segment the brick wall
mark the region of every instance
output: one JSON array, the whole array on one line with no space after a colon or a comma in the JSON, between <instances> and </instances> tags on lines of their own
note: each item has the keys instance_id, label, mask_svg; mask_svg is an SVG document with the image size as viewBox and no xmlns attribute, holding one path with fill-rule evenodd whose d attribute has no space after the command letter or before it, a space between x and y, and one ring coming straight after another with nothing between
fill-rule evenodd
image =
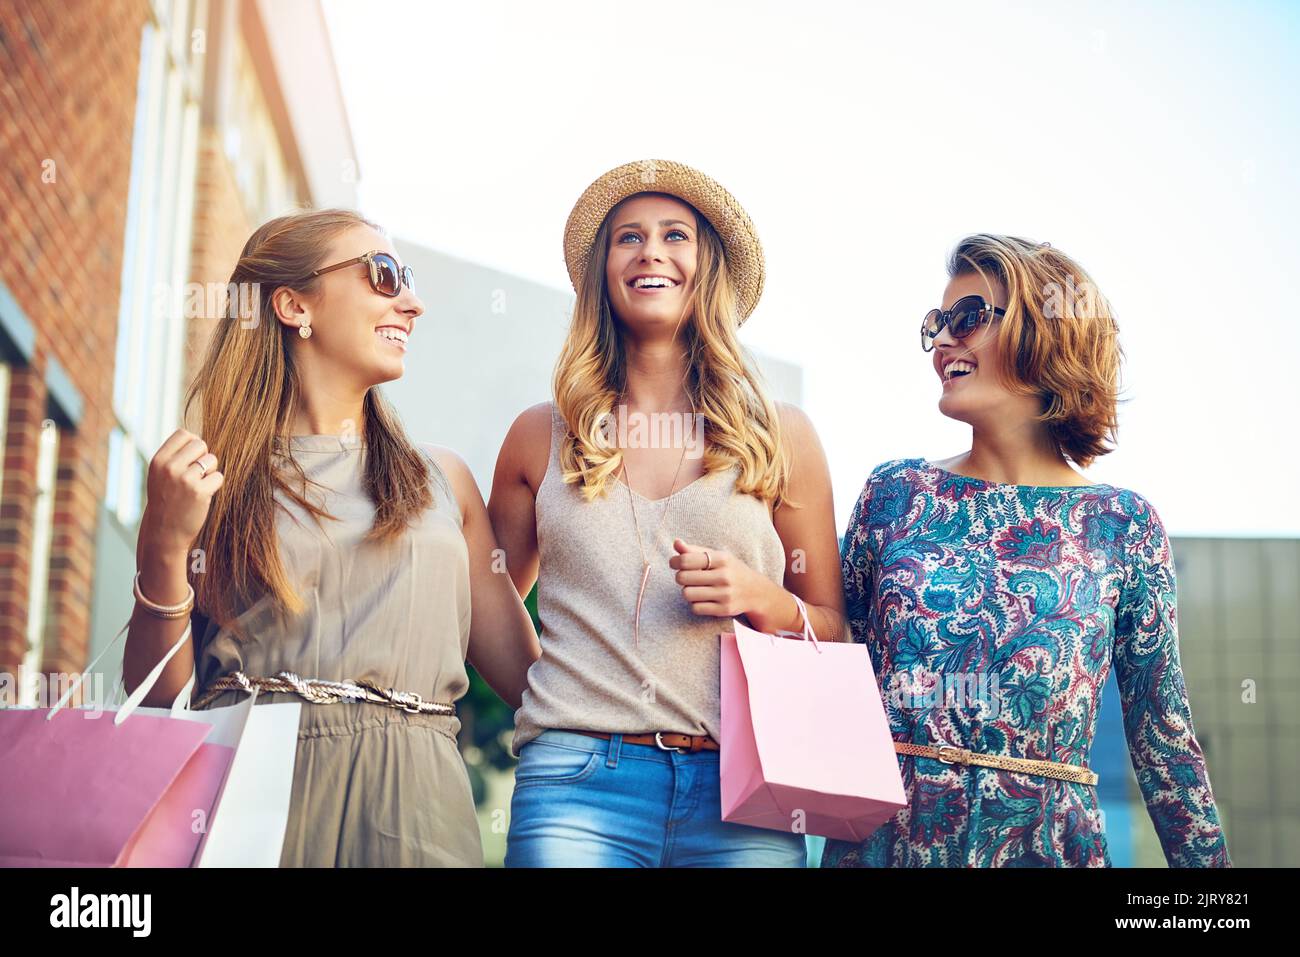
<instances>
[{"instance_id":1,"label":"brick wall","mask_svg":"<svg viewBox=\"0 0 1300 957\"><path fill-rule=\"evenodd\" d=\"M127 202L141 31L148 11L145 0L79 0L60 4L0 0L0 208L6 241L0 245L0 277L37 332L33 363L13 368L0 500L0 671L15 672L26 648L27 597L32 575L47 573L30 567L37 440L46 405L45 373L50 357L56 357L83 398L83 417L75 432L65 430L60 439L43 667L49 671L76 670L86 665L96 512L105 487L124 222Z\"/></svg>"},{"instance_id":2,"label":"brick wall","mask_svg":"<svg viewBox=\"0 0 1300 957\"><path fill-rule=\"evenodd\" d=\"M211 127L201 129L196 178L193 241L191 252L190 282L227 284L244 244L255 227L244 207L230 164L221 147L219 131ZM186 333L186 388L197 370L219 316L205 316L188 321ZM199 408L196 403L190 427L197 429Z\"/></svg>"}]
</instances>

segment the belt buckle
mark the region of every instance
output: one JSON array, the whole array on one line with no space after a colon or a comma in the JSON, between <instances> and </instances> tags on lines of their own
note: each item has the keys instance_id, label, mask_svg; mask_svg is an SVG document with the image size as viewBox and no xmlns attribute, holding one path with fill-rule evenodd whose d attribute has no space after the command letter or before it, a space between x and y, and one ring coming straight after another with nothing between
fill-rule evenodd
<instances>
[{"instance_id":1,"label":"belt buckle","mask_svg":"<svg viewBox=\"0 0 1300 957\"><path fill-rule=\"evenodd\" d=\"M941 763L950 764L960 764L965 765L969 763L969 751L952 745L945 745L936 746L937 758ZM945 758L944 751L955 752L957 756L953 758Z\"/></svg>"},{"instance_id":2,"label":"belt buckle","mask_svg":"<svg viewBox=\"0 0 1300 957\"><path fill-rule=\"evenodd\" d=\"M665 751L674 751L680 753L685 753L685 749L678 747L670 747L665 745L662 741L662 732L655 732L655 742L658 748Z\"/></svg>"},{"instance_id":3,"label":"belt buckle","mask_svg":"<svg viewBox=\"0 0 1300 957\"><path fill-rule=\"evenodd\" d=\"M418 693L414 692L401 693L404 699L401 703L402 709L408 713L415 714L420 713L420 706L423 702L422 696Z\"/></svg>"}]
</instances>

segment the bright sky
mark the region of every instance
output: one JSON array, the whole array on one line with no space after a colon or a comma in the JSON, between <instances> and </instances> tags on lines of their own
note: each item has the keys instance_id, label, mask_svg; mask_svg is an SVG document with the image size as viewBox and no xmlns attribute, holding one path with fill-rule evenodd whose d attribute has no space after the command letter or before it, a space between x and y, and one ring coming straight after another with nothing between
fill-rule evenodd
<instances>
[{"instance_id":1,"label":"bright sky","mask_svg":"<svg viewBox=\"0 0 1300 957\"><path fill-rule=\"evenodd\" d=\"M1293 281L1300 258L1300 109L1300 3L1051 3L661 2L654 4L325 0L361 166L362 207L396 235L565 289L562 226L579 193L605 169L640 158L675 159L703 169L736 195L758 226L767 257L767 290L742 335L748 346L804 366L805 402L830 457L840 530L870 468L895 457L947 457L968 448L969 430L937 412L939 384L916 341L920 318L942 296L946 253L966 233L990 230L1049 242L1080 260L1115 306L1127 359L1119 449L1090 468L1092 478L1133 488L1153 501L1172 535L1300 535L1300 385L1300 290Z\"/></svg>"}]
</instances>

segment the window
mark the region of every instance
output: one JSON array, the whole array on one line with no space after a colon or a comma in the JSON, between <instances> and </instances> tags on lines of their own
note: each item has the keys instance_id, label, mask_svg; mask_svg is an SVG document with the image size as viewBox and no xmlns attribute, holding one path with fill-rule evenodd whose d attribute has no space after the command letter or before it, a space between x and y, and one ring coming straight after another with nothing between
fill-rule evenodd
<instances>
[{"instance_id":1,"label":"window","mask_svg":"<svg viewBox=\"0 0 1300 957\"><path fill-rule=\"evenodd\" d=\"M227 158L232 164L238 188L252 219L259 223L292 210L297 204L295 185L283 153L267 99L242 35L234 45L234 88L230 121L224 144Z\"/></svg>"},{"instance_id":2,"label":"window","mask_svg":"<svg viewBox=\"0 0 1300 957\"><path fill-rule=\"evenodd\" d=\"M38 682L31 680L41 669L46 619L46 600L48 589L57 466L59 430L52 419L44 419L38 443L34 529L28 605L27 637L28 647L21 670L23 678L19 692L19 705L37 705Z\"/></svg>"},{"instance_id":3,"label":"window","mask_svg":"<svg viewBox=\"0 0 1300 957\"><path fill-rule=\"evenodd\" d=\"M139 521L146 462L179 422L185 334L184 300L188 277L198 144L202 53L195 53L195 30L206 21L206 0L153 0L153 17L143 27L119 306L113 406L117 427L111 435L108 507L124 525L133 526Z\"/></svg>"}]
</instances>

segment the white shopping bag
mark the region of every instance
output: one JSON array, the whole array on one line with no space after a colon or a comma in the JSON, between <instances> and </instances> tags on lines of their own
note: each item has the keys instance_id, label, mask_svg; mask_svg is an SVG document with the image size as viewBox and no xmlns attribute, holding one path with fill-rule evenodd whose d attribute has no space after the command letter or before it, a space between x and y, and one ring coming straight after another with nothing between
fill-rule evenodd
<instances>
[{"instance_id":1,"label":"white shopping bag","mask_svg":"<svg viewBox=\"0 0 1300 957\"><path fill-rule=\"evenodd\" d=\"M278 867L288 818L295 765L301 707L301 702L274 703L251 707L255 692L246 700L249 707L230 770L218 799L219 811L211 823L198 850L196 867ZM242 703L216 711L226 711L241 707ZM207 712L199 711L188 714L201 716Z\"/></svg>"}]
</instances>

